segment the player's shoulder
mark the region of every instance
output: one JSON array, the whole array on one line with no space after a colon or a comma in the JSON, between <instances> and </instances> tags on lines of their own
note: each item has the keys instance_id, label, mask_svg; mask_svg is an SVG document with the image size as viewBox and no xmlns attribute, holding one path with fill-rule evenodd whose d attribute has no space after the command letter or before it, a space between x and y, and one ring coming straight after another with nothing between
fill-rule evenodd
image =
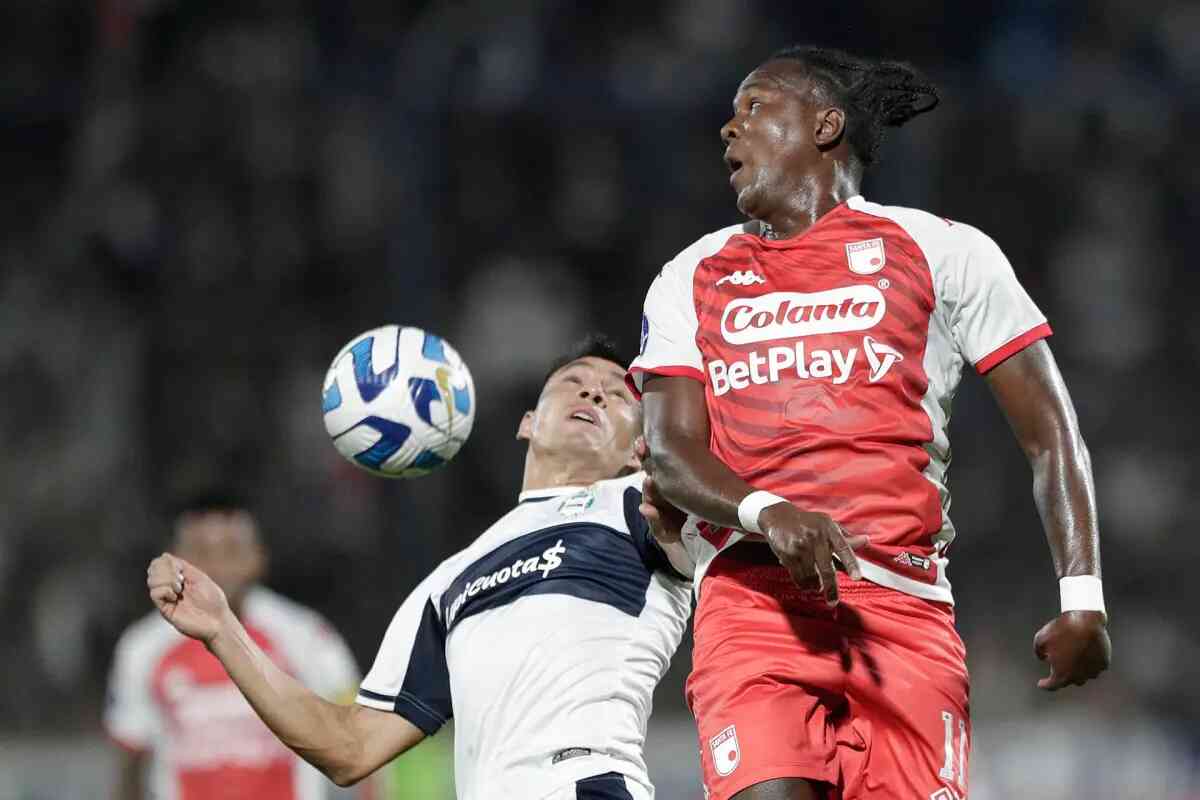
<instances>
[{"instance_id":1,"label":"player's shoulder","mask_svg":"<svg viewBox=\"0 0 1200 800\"><path fill-rule=\"evenodd\" d=\"M935 214L925 210L903 206L879 204L858 196L849 200L847 204L853 211L893 223L920 247L932 266L948 255L955 255L981 248L996 247L995 243L984 233L972 225Z\"/></svg>"},{"instance_id":2,"label":"player's shoulder","mask_svg":"<svg viewBox=\"0 0 1200 800\"><path fill-rule=\"evenodd\" d=\"M144 615L129 625L121 634L116 645L116 653L118 657L124 656L137 661L148 661L174 644L179 642L182 637L156 610Z\"/></svg>"},{"instance_id":3,"label":"player's shoulder","mask_svg":"<svg viewBox=\"0 0 1200 800\"><path fill-rule=\"evenodd\" d=\"M723 249L731 238L739 234L757 232L758 222L750 222L733 224L705 234L680 251L664 268L664 273L672 272L681 277L691 276L699 263Z\"/></svg>"}]
</instances>

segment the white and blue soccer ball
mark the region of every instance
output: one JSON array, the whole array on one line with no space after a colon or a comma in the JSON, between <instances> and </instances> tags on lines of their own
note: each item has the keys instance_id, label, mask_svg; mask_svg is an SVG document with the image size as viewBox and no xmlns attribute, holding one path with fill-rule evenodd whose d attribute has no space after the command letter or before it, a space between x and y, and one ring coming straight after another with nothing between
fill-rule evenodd
<instances>
[{"instance_id":1,"label":"white and blue soccer ball","mask_svg":"<svg viewBox=\"0 0 1200 800\"><path fill-rule=\"evenodd\" d=\"M354 464L374 474L391 478L408 478L426 474L452 459L468 438L474 421L475 399L473 380L467 367L455 350L442 338L415 327L385 325L357 336L336 355L324 381L322 405L326 429L339 453Z\"/></svg>"}]
</instances>

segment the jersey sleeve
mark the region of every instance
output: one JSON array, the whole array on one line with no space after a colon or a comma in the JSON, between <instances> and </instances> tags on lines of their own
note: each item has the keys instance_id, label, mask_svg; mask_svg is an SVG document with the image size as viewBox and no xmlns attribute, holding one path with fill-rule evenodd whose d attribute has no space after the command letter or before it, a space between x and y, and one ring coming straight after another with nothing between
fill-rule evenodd
<instances>
[{"instance_id":1,"label":"jersey sleeve","mask_svg":"<svg viewBox=\"0 0 1200 800\"><path fill-rule=\"evenodd\" d=\"M686 253L667 263L651 285L644 304L639 354L630 367L627 382L632 390L640 397L643 378L646 373L671 376L686 376L704 382L703 359L696 342L698 321L693 301L691 279L694 272L694 264L689 268L685 258Z\"/></svg>"},{"instance_id":2,"label":"jersey sleeve","mask_svg":"<svg viewBox=\"0 0 1200 800\"><path fill-rule=\"evenodd\" d=\"M961 226L965 231L965 246L955 255L954 264L947 274L948 285L944 287L951 309L950 324L955 343L964 358L972 363L980 374L984 374L1008 358L1051 333L1047 320L1017 279L1012 267L999 247L991 238L969 226Z\"/></svg>"},{"instance_id":3,"label":"jersey sleeve","mask_svg":"<svg viewBox=\"0 0 1200 800\"><path fill-rule=\"evenodd\" d=\"M439 584L440 569L424 581L409 595L391 621L371 669L359 688L356 702L362 705L399 714L419 728L427 735L433 735L453 716L448 669L445 650L446 629L433 595Z\"/></svg>"},{"instance_id":4,"label":"jersey sleeve","mask_svg":"<svg viewBox=\"0 0 1200 800\"><path fill-rule=\"evenodd\" d=\"M653 536L648 523L639 510L642 499L642 493L638 487L630 486L624 489L623 498L625 520L632 539L644 564L652 571L659 571L683 581L691 581L695 570L695 564L681 543L663 545Z\"/></svg>"},{"instance_id":5,"label":"jersey sleeve","mask_svg":"<svg viewBox=\"0 0 1200 800\"><path fill-rule=\"evenodd\" d=\"M126 749L137 751L151 750L161 726L159 711L154 699L151 684L152 666L149 654L143 653L129 632L117 644L108 685L102 724L110 737Z\"/></svg>"}]
</instances>

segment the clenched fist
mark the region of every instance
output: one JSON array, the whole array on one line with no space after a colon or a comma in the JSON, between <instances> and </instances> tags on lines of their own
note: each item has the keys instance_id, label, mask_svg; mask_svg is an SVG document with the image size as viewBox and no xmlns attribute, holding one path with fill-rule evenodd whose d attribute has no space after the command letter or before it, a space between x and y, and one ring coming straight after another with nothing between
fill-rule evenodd
<instances>
[{"instance_id":1,"label":"clenched fist","mask_svg":"<svg viewBox=\"0 0 1200 800\"><path fill-rule=\"evenodd\" d=\"M1071 684L1079 686L1096 677L1109 666L1111 658L1111 646L1104 615L1097 611L1072 611L1063 613L1045 625L1035 636L1034 647L1037 658L1048 663L1051 673L1038 681L1038 688L1054 691Z\"/></svg>"},{"instance_id":2,"label":"clenched fist","mask_svg":"<svg viewBox=\"0 0 1200 800\"><path fill-rule=\"evenodd\" d=\"M186 561L167 552L151 561L147 571L147 581L150 597L163 617L182 633L208 644L219 633L226 621L232 614L224 592L209 576Z\"/></svg>"}]
</instances>

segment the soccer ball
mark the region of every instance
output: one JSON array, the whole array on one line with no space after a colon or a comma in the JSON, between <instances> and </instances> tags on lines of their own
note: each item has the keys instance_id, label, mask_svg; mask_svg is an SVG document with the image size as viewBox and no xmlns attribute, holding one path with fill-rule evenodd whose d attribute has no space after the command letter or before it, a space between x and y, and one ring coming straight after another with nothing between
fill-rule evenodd
<instances>
[{"instance_id":1,"label":"soccer ball","mask_svg":"<svg viewBox=\"0 0 1200 800\"><path fill-rule=\"evenodd\" d=\"M352 463L376 475L392 478L407 478L425 475L453 458L471 433L475 409L474 386L469 370L455 350L440 337L414 327L387 325L358 335L336 355L324 381L322 407L326 429L338 451Z\"/></svg>"}]
</instances>

